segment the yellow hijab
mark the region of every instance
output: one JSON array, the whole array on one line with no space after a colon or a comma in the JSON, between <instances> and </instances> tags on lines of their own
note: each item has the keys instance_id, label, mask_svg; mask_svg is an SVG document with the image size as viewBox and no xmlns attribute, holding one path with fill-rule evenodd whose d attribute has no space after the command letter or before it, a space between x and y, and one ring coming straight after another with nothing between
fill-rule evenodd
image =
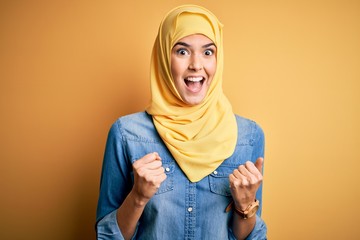
<instances>
[{"instance_id":1,"label":"yellow hijab","mask_svg":"<svg viewBox=\"0 0 360 240\"><path fill-rule=\"evenodd\" d=\"M151 89L152 99L147 111L152 116L154 124L159 134L180 167L190 181L195 182L199 181L213 171L227 158L233 154L237 139L237 127L236 120L229 102L223 93L222 88L223 56L222 25L216 17L207 9L194 5L184 5L171 10L165 17L160 25L159 30L153 49L151 61ZM216 72L206 96L203 102L194 106L189 106L183 102L174 84L171 73L171 51L173 46L182 38L193 34L203 34L213 41L217 48L217 63Z\"/></svg>"}]
</instances>

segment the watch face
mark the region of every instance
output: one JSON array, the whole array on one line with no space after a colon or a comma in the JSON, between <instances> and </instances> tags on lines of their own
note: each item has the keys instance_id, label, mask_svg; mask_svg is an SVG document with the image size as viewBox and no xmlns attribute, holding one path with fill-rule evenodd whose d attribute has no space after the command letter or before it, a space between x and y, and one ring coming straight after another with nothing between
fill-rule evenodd
<instances>
[{"instance_id":1,"label":"watch face","mask_svg":"<svg viewBox=\"0 0 360 240\"><path fill-rule=\"evenodd\" d=\"M240 218L247 219L254 216L259 208L259 202L257 199L255 202L248 206L248 208L244 211L238 210L235 206L235 211L242 217Z\"/></svg>"},{"instance_id":2,"label":"watch face","mask_svg":"<svg viewBox=\"0 0 360 240\"><path fill-rule=\"evenodd\" d=\"M254 214L255 214L259 207L260 206L257 206L253 207L253 208L249 210L248 215L250 215L250 216Z\"/></svg>"}]
</instances>

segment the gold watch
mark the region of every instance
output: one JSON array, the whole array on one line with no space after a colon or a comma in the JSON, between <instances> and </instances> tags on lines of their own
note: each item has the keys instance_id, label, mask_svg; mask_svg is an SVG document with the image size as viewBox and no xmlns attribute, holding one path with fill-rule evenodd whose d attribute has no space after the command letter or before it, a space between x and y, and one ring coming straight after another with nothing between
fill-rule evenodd
<instances>
[{"instance_id":1,"label":"gold watch","mask_svg":"<svg viewBox=\"0 0 360 240\"><path fill-rule=\"evenodd\" d=\"M259 200L256 200L250 204L245 210L240 210L234 206L235 212L239 214L239 216L243 219L247 219L253 217L256 213L259 207Z\"/></svg>"}]
</instances>

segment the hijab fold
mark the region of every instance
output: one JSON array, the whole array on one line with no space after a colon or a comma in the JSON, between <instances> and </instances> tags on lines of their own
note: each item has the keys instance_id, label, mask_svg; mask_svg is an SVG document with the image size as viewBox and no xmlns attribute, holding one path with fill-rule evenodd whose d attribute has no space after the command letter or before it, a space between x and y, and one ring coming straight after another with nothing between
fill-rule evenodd
<instances>
[{"instance_id":1,"label":"hijab fold","mask_svg":"<svg viewBox=\"0 0 360 240\"><path fill-rule=\"evenodd\" d=\"M223 58L222 25L216 17L205 8L194 5L183 5L172 10L166 15L160 25L159 30L153 49L151 61L151 103L146 111L152 116L154 124L160 136L182 170L191 182L198 182L213 171L227 158L233 154L237 139L237 126L231 105L223 93L222 86ZM174 84L171 73L171 51L173 46L182 38L194 34L203 34L213 41L217 49L217 61L216 72L203 102L197 105L189 106L183 101Z\"/></svg>"}]
</instances>

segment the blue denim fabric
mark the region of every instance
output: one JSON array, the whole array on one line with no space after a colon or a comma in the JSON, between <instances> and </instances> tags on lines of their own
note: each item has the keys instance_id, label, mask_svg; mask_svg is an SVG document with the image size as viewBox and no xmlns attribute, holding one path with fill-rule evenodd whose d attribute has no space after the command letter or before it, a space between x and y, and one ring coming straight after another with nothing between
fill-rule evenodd
<instances>
[{"instance_id":1,"label":"blue denim fabric","mask_svg":"<svg viewBox=\"0 0 360 240\"><path fill-rule=\"evenodd\" d=\"M145 112L141 112L120 118L111 127L108 137L103 164L97 213L96 230L98 239L108 240L123 239L116 220L116 212L132 188L133 182L132 163L151 152L158 152L162 159L163 166L166 170L167 177L157 192L148 203L139 221L137 229L133 239L154 239L158 240L167 239L235 239L231 230L231 224L232 212L225 212L226 207L232 200L229 185L228 175L236 168L248 160L254 161L259 157L264 157L264 138L263 131L255 122L236 116L238 127L238 137L237 144L234 154L223 162L214 172L196 183L190 182L179 167L159 136L152 122L152 117ZM256 217L256 223L255 227L247 239L266 239L266 226L261 217L261 204ZM262 203L262 184L256 196Z\"/></svg>"}]
</instances>

